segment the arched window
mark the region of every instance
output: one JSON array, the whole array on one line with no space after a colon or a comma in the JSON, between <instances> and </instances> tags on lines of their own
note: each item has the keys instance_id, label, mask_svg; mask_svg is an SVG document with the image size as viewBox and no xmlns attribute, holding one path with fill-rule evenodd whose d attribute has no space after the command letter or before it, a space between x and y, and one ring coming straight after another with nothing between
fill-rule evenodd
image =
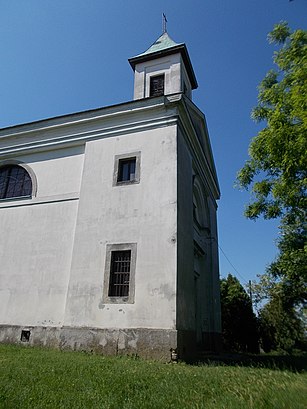
<instances>
[{"instance_id":1,"label":"arched window","mask_svg":"<svg viewBox=\"0 0 307 409\"><path fill-rule=\"evenodd\" d=\"M25 168L21 166L17 165L7 165L0 167L0 199L5 199L21 197L32 197L32 180L29 174Z\"/></svg>"},{"instance_id":2,"label":"arched window","mask_svg":"<svg viewBox=\"0 0 307 409\"><path fill-rule=\"evenodd\" d=\"M207 199L205 194L205 190L198 176L195 176L193 183L193 216L194 222L196 222L200 227L204 229L208 229L210 225L210 219L208 206Z\"/></svg>"}]
</instances>

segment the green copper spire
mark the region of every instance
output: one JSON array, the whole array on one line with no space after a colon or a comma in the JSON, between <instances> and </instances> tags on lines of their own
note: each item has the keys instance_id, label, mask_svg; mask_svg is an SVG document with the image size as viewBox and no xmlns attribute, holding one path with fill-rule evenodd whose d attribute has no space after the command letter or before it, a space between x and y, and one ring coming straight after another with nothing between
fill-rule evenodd
<instances>
[{"instance_id":1,"label":"green copper spire","mask_svg":"<svg viewBox=\"0 0 307 409\"><path fill-rule=\"evenodd\" d=\"M143 53L138 55L138 56L142 56L147 55L153 53L162 51L176 46L183 45L183 43L179 44L173 41L170 37L167 32L165 32Z\"/></svg>"}]
</instances>

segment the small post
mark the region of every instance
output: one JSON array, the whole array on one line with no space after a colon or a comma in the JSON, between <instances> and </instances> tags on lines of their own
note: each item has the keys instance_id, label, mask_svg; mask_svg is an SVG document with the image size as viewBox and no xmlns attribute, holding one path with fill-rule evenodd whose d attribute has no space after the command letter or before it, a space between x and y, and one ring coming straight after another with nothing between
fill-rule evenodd
<instances>
[{"instance_id":1,"label":"small post","mask_svg":"<svg viewBox=\"0 0 307 409\"><path fill-rule=\"evenodd\" d=\"M167 19L164 13L162 13L162 34L166 33L167 31L166 22L167 24Z\"/></svg>"}]
</instances>

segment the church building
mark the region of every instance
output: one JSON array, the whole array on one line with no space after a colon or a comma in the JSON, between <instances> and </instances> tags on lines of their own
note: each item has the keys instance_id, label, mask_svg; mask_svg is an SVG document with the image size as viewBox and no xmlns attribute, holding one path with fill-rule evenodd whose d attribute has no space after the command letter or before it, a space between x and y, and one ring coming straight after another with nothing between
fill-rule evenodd
<instances>
[{"instance_id":1,"label":"church building","mask_svg":"<svg viewBox=\"0 0 307 409\"><path fill-rule=\"evenodd\" d=\"M134 75L134 100L115 105L5 128L0 131L0 342L93 351L105 354L127 354L168 361L177 356L187 360L201 350L218 351L221 341L217 224L216 213L220 192L205 117L192 100L192 92L198 85L185 43L175 43L165 31L147 51L129 59Z\"/></svg>"}]
</instances>

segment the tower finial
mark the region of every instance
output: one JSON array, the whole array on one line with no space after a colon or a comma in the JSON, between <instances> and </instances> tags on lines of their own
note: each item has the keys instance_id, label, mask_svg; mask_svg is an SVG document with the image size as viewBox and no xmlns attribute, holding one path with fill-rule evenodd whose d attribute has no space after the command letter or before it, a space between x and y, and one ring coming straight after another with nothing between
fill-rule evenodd
<instances>
[{"instance_id":1,"label":"tower finial","mask_svg":"<svg viewBox=\"0 0 307 409\"><path fill-rule=\"evenodd\" d=\"M167 31L166 22L167 24L167 19L164 13L162 13L162 34L166 33Z\"/></svg>"}]
</instances>

